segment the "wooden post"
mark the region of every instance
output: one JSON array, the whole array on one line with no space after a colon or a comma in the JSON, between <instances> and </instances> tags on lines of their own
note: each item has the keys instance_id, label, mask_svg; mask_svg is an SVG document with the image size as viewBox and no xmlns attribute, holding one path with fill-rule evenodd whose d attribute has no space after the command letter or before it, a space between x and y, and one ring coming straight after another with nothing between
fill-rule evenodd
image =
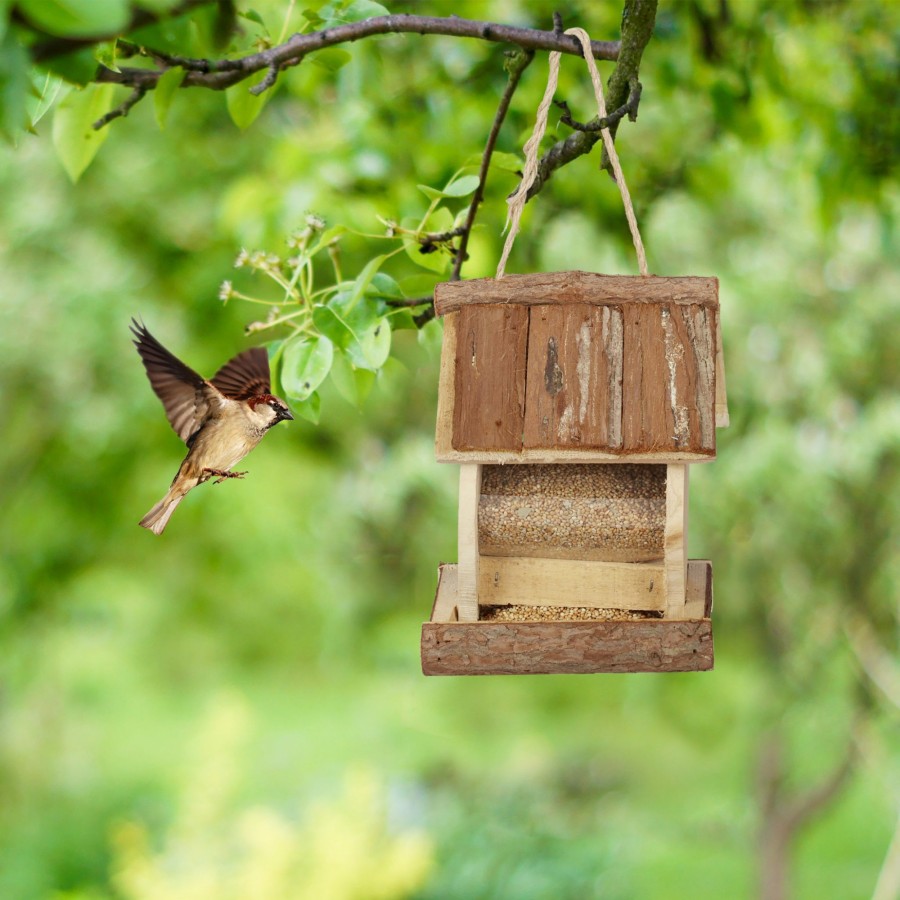
<instances>
[{"instance_id":1,"label":"wooden post","mask_svg":"<svg viewBox=\"0 0 900 900\"><path fill-rule=\"evenodd\" d=\"M687 555L688 465L682 464L667 465L666 498L666 516L664 538L664 546L666 577L666 610L665 617L671 619L683 619L685 615Z\"/></svg>"},{"instance_id":2,"label":"wooden post","mask_svg":"<svg viewBox=\"0 0 900 900\"><path fill-rule=\"evenodd\" d=\"M462 622L473 622L478 620L478 589L479 567L478 526L478 512L481 484L482 465L469 463L460 465L458 537L458 600L457 604L458 620Z\"/></svg>"}]
</instances>

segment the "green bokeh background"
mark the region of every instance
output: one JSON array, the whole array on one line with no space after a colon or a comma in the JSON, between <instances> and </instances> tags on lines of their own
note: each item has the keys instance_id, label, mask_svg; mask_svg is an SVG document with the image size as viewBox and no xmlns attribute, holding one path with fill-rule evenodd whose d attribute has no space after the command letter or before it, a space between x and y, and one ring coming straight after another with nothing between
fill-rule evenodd
<instances>
[{"instance_id":1,"label":"green bokeh background","mask_svg":"<svg viewBox=\"0 0 900 900\"><path fill-rule=\"evenodd\" d=\"M785 790L798 794L827 778L852 742L857 750L850 782L799 831L791 851L794 898L871 897L898 821L897 636L900 565L900 281L896 267L897 3L736 0L729 2L664 3L640 73L644 91L638 123L622 125L618 143L654 273L719 276L732 428L719 433L719 460L692 470L690 556L714 559L716 670L708 674L424 679L418 664L419 627L431 608L438 561L455 559L455 469L432 460L440 325L395 334L394 355L361 411L324 387L322 422L279 427L247 461L248 478L192 493L160 540L135 525L168 484L184 452L148 386L126 326L138 314L166 345L205 375L250 342L242 335L255 310L216 298L240 247L284 252L284 238L312 212L367 232L426 208L416 183L440 186L483 145L504 83L501 45L410 35L348 45L354 59L336 74L306 63L291 72L254 125L243 133L229 121L222 95L182 91L162 132L146 102L114 126L97 159L74 187L54 156L49 120L0 156L0 397L4 414L0 452L0 896L12 898L461 898L737 898L757 895L759 829L767 827L756 776L761 748L774 733L785 747ZM527 211L508 271L637 271L617 191L592 155L559 172ZM392 4L391 9L548 27L553 3L487 2ZM493 274L513 174L494 173L464 275ZM545 83L545 57L525 72L498 149L520 153ZM619 2L573 2L561 12L599 39L618 37ZM590 84L579 62L564 58L559 92L579 119L590 119ZM381 249L355 237L342 243L344 272L355 273ZM399 256L387 269L401 281L423 272ZM866 674L878 660L887 668L880 688ZM253 4L267 17L285 6L273 0ZM884 655L862 650L860 635L873 636ZM548 141L569 133L552 114Z\"/></svg>"}]
</instances>

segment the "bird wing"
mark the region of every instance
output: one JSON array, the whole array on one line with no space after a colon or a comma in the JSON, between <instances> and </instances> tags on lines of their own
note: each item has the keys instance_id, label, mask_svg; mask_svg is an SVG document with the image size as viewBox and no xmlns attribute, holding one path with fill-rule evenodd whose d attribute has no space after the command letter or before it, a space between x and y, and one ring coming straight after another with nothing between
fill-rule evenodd
<instances>
[{"instance_id":1,"label":"bird wing","mask_svg":"<svg viewBox=\"0 0 900 900\"><path fill-rule=\"evenodd\" d=\"M144 325L132 319L131 330L136 339L134 343L141 357L152 388L163 404L167 418L178 436L188 444L209 412L211 402L215 399L217 391L197 373L164 348L149 332Z\"/></svg>"},{"instance_id":2,"label":"bird wing","mask_svg":"<svg viewBox=\"0 0 900 900\"><path fill-rule=\"evenodd\" d=\"M209 382L227 397L236 400L247 400L255 396L268 395L271 391L268 352L263 347L255 347L239 354L222 366Z\"/></svg>"}]
</instances>

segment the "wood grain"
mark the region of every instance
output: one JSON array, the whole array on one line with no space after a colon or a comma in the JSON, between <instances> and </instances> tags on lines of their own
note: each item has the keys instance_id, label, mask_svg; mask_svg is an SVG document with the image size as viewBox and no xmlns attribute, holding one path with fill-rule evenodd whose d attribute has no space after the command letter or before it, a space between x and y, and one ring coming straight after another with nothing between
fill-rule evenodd
<instances>
[{"instance_id":1,"label":"wood grain","mask_svg":"<svg viewBox=\"0 0 900 900\"><path fill-rule=\"evenodd\" d=\"M481 556L479 563L478 588L478 603L482 605L499 605L564 606L657 611L666 609L666 567L660 563L618 563L599 561L529 557L501 557Z\"/></svg>"},{"instance_id":2,"label":"wood grain","mask_svg":"<svg viewBox=\"0 0 900 900\"><path fill-rule=\"evenodd\" d=\"M712 610L712 578L707 576L711 569L711 562L707 560L692 560L688 562L687 573L686 596L684 611L684 619L710 618Z\"/></svg>"},{"instance_id":3,"label":"wood grain","mask_svg":"<svg viewBox=\"0 0 900 900\"><path fill-rule=\"evenodd\" d=\"M455 403L455 382L458 312L448 314L443 319L443 332L440 363L435 437L435 454L439 462L447 453L453 453L452 440Z\"/></svg>"},{"instance_id":4,"label":"wood grain","mask_svg":"<svg viewBox=\"0 0 900 900\"><path fill-rule=\"evenodd\" d=\"M667 386L669 374L665 353L666 344L660 307L656 305L630 304L623 309L624 340L623 359L623 450L627 452L655 451L662 448L679 450L668 437L667 418Z\"/></svg>"},{"instance_id":5,"label":"wood grain","mask_svg":"<svg viewBox=\"0 0 900 900\"><path fill-rule=\"evenodd\" d=\"M718 279L714 277L613 276L579 271L509 275L501 279L488 278L442 283L435 286L435 310L439 316L470 305L509 303L525 305L568 304L587 303L606 306L631 303L696 304L713 308L718 307Z\"/></svg>"},{"instance_id":6,"label":"wood grain","mask_svg":"<svg viewBox=\"0 0 900 900\"><path fill-rule=\"evenodd\" d=\"M460 466L458 506L458 588L457 613L460 621L478 621L479 561L478 530L478 511L482 469L481 465L468 463Z\"/></svg>"},{"instance_id":7,"label":"wood grain","mask_svg":"<svg viewBox=\"0 0 900 900\"><path fill-rule=\"evenodd\" d=\"M667 469L666 482L666 516L664 532L664 547L666 608L665 619L680 619L685 617L687 562L688 481L689 466L685 465L668 465Z\"/></svg>"},{"instance_id":8,"label":"wood grain","mask_svg":"<svg viewBox=\"0 0 900 900\"><path fill-rule=\"evenodd\" d=\"M472 306L461 309L456 328L456 340L452 447L457 451L478 450L498 450L517 451L521 449L524 413L528 309L521 306Z\"/></svg>"},{"instance_id":9,"label":"wood grain","mask_svg":"<svg viewBox=\"0 0 900 900\"><path fill-rule=\"evenodd\" d=\"M421 636L421 656L423 672L427 675L521 674L700 671L712 669L714 664L712 623L708 617L681 620L649 619L638 621L587 621L503 623L487 622L464 623L431 621L424 623ZM690 608L698 608L699 596L712 598L712 566L707 560L689 562L688 584L692 594L687 598ZM453 566L444 566L440 570L440 583L452 575ZM438 596L443 593L442 583L438 585Z\"/></svg>"},{"instance_id":10,"label":"wood grain","mask_svg":"<svg viewBox=\"0 0 900 900\"><path fill-rule=\"evenodd\" d=\"M610 416L610 394L621 403L621 392L610 392L609 384L621 362L621 328L616 346L609 326L610 308L580 304L567 306L555 305L531 307L527 359L526 396L523 447L528 448L596 448L609 446ZM620 407L613 419L620 421Z\"/></svg>"},{"instance_id":11,"label":"wood grain","mask_svg":"<svg viewBox=\"0 0 900 900\"><path fill-rule=\"evenodd\" d=\"M712 622L708 617L681 620L649 619L638 621L588 621L503 623L487 622L466 623L430 621L423 624L421 639L422 668L425 675L458 675L647 672L700 671L712 669L714 664ZM701 596L706 610L710 608L712 592L712 567L708 560L691 560L688 570L689 608L699 608ZM442 595L445 578L450 583L454 567L446 565L440 568L438 596Z\"/></svg>"}]
</instances>

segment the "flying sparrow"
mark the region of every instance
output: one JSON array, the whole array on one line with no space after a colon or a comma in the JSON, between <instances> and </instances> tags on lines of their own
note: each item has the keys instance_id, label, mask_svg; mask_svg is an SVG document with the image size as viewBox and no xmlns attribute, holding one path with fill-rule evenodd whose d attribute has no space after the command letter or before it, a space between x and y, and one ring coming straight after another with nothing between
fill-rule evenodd
<instances>
[{"instance_id":1,"label":"flying sparrow","mask_svg":"<svg viewBox=\"0 0 900 900\"><path fill-rule=\"evenodd\" d=\"M133 319L131 329L152 388L162 402L168 419L174 430L187 444L189 451L164 498L151 509L138 524L160 535L176 507L190 490L213 477L219 482L227 478L242 478L246 472L231 472L231 468L253 449L269 429L280 421L294 419L286 404L271 394L268 355L264 348L256 347L241 353L225 364L212 379L206 380L165 349L147 330L144 325Z\"/></svg>"}]
</instances>

